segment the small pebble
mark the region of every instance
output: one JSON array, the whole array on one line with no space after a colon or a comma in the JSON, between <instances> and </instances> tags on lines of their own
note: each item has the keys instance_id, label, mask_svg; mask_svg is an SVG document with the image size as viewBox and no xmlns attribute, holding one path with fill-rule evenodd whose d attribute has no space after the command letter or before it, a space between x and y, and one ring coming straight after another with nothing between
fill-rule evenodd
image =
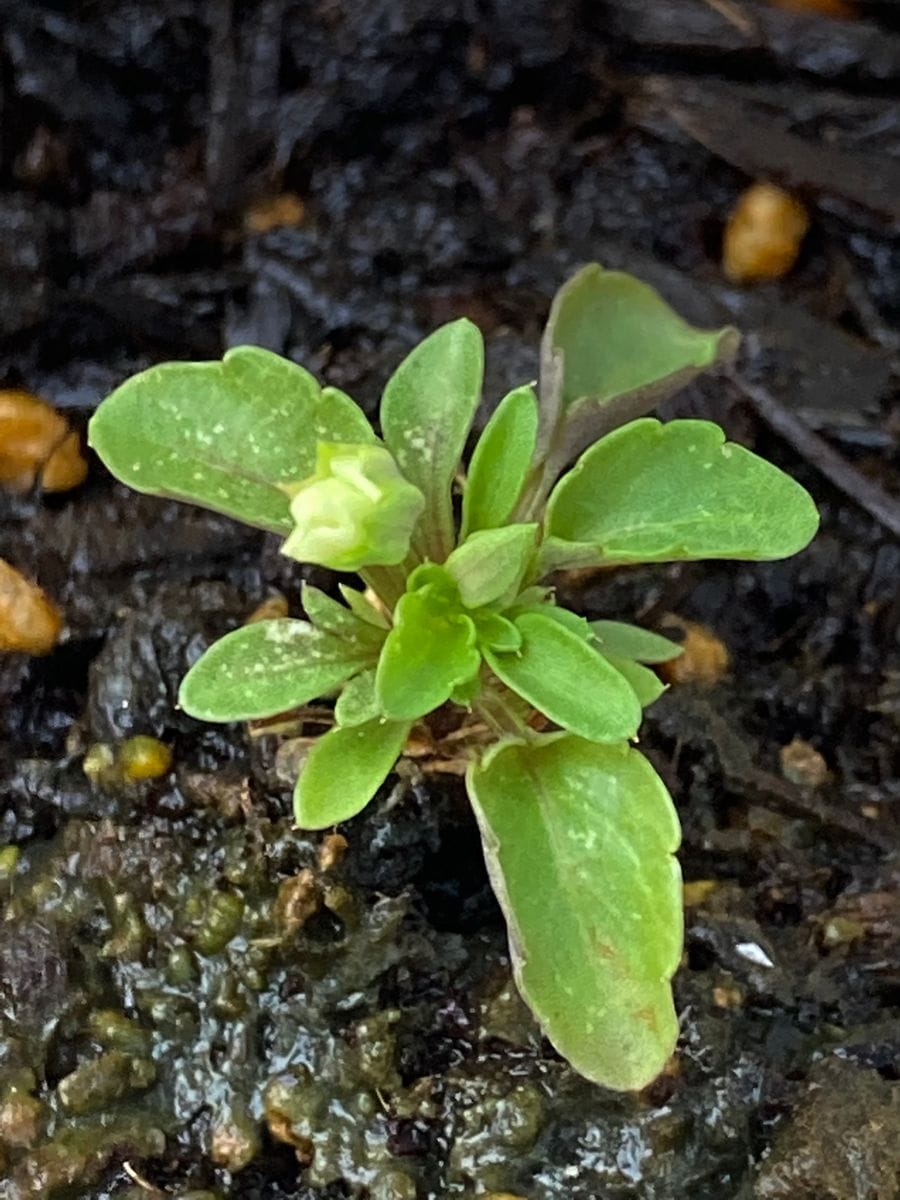
<instances>
[{"instance_id":1,"label":"small pebble","mask_svg":"<svg viewBox=\"0 0 900 1200\"><path fill-rule=\"evenodd\" d=\"M117 758L123 777L129 781L140 781L159 778L167 773L171 768L173 759L172 752L167 745L154 737L145 735L138 735L124 741L119 750Z\"/></svg>"},{"instance_id":2,"label":"small pebble","mask_svg":"<svg viewBox=\"0 0 900 1200\"><path fill-rule=\"evenodd\" d=\"M108 743L94 743L87 748L82 761L82 769L86 777L93 783L102 783L111 781L116 777L115 766L115 754L113 749Z\"/></svg>"},{"instance_id":3,"label":"small pebble","mask_svg":"<svg viewBox=\"0 0 900 1200\"><path fill-rule=\"evenodd\" d=\"M39 656L48 654L56 645L63 627L63 617L61 611L47 596L41 588L34 584L8 563L0 558L0 651L10 651Z\"/></svg>"},{"instance_id":4,"label":"small pebble","mask_svg":"<svg viewBox=\"0 0 900 1200\"><path fill-rule=\"evenodd\" d=\"M380 1174L374 1179L370 1192L371 1200L416 1200L418 1193L414 1180L404 1172L396 1170L392 1170Z\"/></svg>"},{"instance_id":5,"label":"small pebble","mask_svg":"<svg viewBox=\"0 0 900 1200\"><path fill-rule=\"evenodd\" d=\"M747 961L767 969L774 969L775 964L761 946L754 942L743 942L735 944L735 949L736 953Z\"/></svg>"},{"instance_id":6,"label":"small pebble","mask_svg":"<svg viewBox=\"0 0 900 1200\"><path fill-rule=\"evenodd\" d=\"M27 491L40 479L40 486L47 492L65 491L80 485L87 475L88 463L82 451L78 434L72 430L66 418L41 399L22 389L0 390L0 483L13 491Z\"/></svg>"},{"instance_id":7,"label":"small pebble","mask_svg":"<svg viewBox=\"0 0 900 1200\"><path fill-rule=\"evenodd\" d=\"M41 1101L24 1091L13 1088L0 1104L0 1141L12 1147L29 1147L37 1141L43 1132L47 1118L47 1110Z\"/></svg>"},{"instance_id":8,"label":"small pebble","mask_svg":"<svg viewBox=\"0 0 900 1200\"><path fill-rule=\"evenodd\" d=\"M134 1058L119 1051L112 1050L95 1059L84 1063L60 1081L57 1089L60 1101L69 1112L78 1115L102 1111L134 1092L145 1090L156 1081L156 1066L150 1059Z\"/></svg>"},{"instance_id":9,"label":"small pebble","mask_svg":"<svg viewBox=\"0 0 900 1200\"><path fill-rule=\"evenodd\" d=\"M173 947L169 954L165 966L165 976L168 983L174 987L186 987L192 984L196 978L198 973L197 963L194 954L188 946L183 944Z\"/></svg>"},{"instance_id":10,"label":"small pebble","mask_svg":"<svg viewBox=\"0 0 900 1200\"><path fill-rule=\"evenodd\" d=\"M725 985L718 985L713 988L712 995L714 1005L720 1009L731 1010L740 1008L743 1004L743 992L736 984L727 984Z\"/></svg>"},{"instance_id":11,"label":"small pebble","mask_svg":"<svg viewBox=\"0 0 900 1200\"><path fill-rule=\"evenodd\" d=\"M210 1158L218 1165L232 1172L239 1172L248 1166L256 1156L260 1148L260 1140L258 1126L251 1116L241 1107L227 1108L213 1126L210 1137Z\"/></svg>"},{"instance_id":12,"label":"small pebble","mask_svg":"<svg viewBox=\"0 0 900 1200\"><path fill-rule=\"evenodd\" d=\"M253 234L263 234L274 229L299 226L305 218L306 212L304 201L296 193L286 192L278 195L261 199L252 204L244 215L244 225L246 232Z\"/></svg>"},{"instance_id":13,"label":"small pebble","mask_svg":"<svg viewBox=\"0 0 900 1200\"><path fill-rule=\"evenodd\" d=\"M0 885L5 885L11 883L15 876L20 857L20 850L18 846L9 845L0 848Z\"/></svg>"},{"instance_id":14,"label":"small pebble","mask_svg":"<svg viewBox=\"0 0 900 1200\"><path fill-rule=\"evenodd\" d=\"M809 217L803 205L791 195L776 185L764 182L754 184L741 195L728 220L723 239L723 272L729 280L736 283L771 281L780 279L792 269L798 257L803 240L809 228Z\"/></svg>"},{"instance_id":15,"label":"small pebble","mask_svg":"<svg viewBox=\"0 0 900 1200\"><path fill-rule=\"evenodd\" d=\"M199 925L195 932L194 943L200 953L207 956L217 955L239 931L243 920L244 912L244 900L235 892L214 892L208 899Z\"/></svg>"},{"instance_id":16,"label":"small pebble","mask_svg":"<svg viewBox=\"0 0 900 1200\"><path fill-rule=\"evenodd\" d=\"M787 745L782 747L779 752L782 773L784 777L798 786L819 787L827 782L830 772L824 758L812 745L800 738L796 737Z\"/></svg>"},{"instance_id":17,"label":"small pebble","mask_svg":"<svg viewBox=\"0 0 900 1200\"><path fill-rule=\"evenodd\" d=\"M16 180L28 187L37 188L53 183L64 183L69 175L69 155L68 148L64 140L43 125L38 125L27 145L15 160L14 173Z\"/></svg>"},{"instance_id":18,"label":"small pebble","mask_svg":"<svg viewBox=\"0 0 900 1200\"><path fill-rule=\"evenodd\" d=\"M823 924L821 934L821 944L828 949L833 949L839 946L849 944L860 939L865 936L866 932L865 926L859 921L854 919L840 916L833 916Z\"/></svg>"},{"instance_id":19,"label":"small pebble","mask_svg":"<svg viewBox=\"0 0 900 1200\"><path fill-rule=\"evenodd\" d=\"M707 880L686 881L683 885L683 903L686 908L699 907L719 888L718 881L706 879Z\"/></svg>"},{"instance_id":20,"label":"small pebble","mask_svg":"<svg viewBox=\"0 0 900 1200\"><path fill-rule=\"evenodd\" d=\"M248 625L265 620L284 618L289 615L289 606L286 597L279 593L275 593L264 600L256 607L246 619L244 623Z\"/></svg>"},{"instance_id":21,"label":"small pebble","mask_svg":"<svg viewBox=\"0 0 900 1200\"><path fill-rule=\"evenodd\" d=\"M135 1057L149 1057L152 1047L152 1040L150 1032L131 1019L116 1010L103 1009L92 1012L88 1020L88 1027L91 1034L104 1048L118 1050Z\"/></svg>"},{"instance_id":22,"label":"small pebble","mask_svg":"<svg viewBox=\"0 0 900 1200\"><path fill-rule=\"evenodd\" d=\"M331 833L324 838L319 848L318 855L320 868L322 872L332 870L342 862L348 848L348 841L344 836L338 833Z\"/></svg>"}]
</instances>

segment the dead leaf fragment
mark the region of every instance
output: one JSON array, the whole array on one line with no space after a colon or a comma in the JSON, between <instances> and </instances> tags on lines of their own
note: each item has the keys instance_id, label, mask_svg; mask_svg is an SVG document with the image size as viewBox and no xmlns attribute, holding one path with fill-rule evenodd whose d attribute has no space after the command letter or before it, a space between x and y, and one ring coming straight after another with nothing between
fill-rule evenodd
<instances>
[{"instance_id":1,"label":"dead leaf fragment","mask_svg":"<svg viewBox=\"0 0 900 1200\"><path fill-rule=\"evenodd\" d=\"M854 5L844 0L770 0L775 6L796 11L821 13L821 15L841 19L854 19L859 15Z\"/></svg>"},{"instance_id":2,"label":"dead leaf fragment","mask_svg":"<svg viewBox=\"0 0 900 1200\"><path fill-rule=\"evenodd\" d=\"M318 911L321 902L317 883L314 872L309 868L304 868L298 874L283 881L279 888L274 908L275 922L288 937L292 936L302 928L309 919Z\"/></svg>"}]
</instances>

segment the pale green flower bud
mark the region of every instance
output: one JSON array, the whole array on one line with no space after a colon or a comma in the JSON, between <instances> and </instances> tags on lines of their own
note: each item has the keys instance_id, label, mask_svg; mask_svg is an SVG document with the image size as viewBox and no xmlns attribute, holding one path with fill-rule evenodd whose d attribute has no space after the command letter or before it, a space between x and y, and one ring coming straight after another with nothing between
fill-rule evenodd
<instances>
[{"instance_id":1,"label":"pale green flower bud","mask_svg":"<svg viewBox=\"0 0 900 1200\"><path fill-rule=\"evenodd\" d=\"M316 474L292 489L291 514L296 526L283 545L282 552L291 558L348 572L370 565L393 565L401 562L408 553L412 532L425 504L421 492L403 477L390 453L383 446L370 444L342 444L318 442Z\"/></svg>"}]
</instances>

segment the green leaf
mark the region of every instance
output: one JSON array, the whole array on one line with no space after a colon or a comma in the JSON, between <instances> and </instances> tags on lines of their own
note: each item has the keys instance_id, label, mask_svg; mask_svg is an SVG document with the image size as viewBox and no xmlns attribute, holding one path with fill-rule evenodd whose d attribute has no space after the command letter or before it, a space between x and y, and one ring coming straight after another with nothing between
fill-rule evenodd
<instances>
[{"instance_id":1,"label":"green leaf","mask_svg":"<svg viewBox=\"0 0 900 1200\"><path fill-rule=\"evenodd\" d=\"M367 598L366 594L345 584L338 584L339 590L353 613L362 621L378 629L387 630L391 627L383 613Z\"/></svg>"},{"instance_id":2,"label":"green leaf","mask_svg":"<svg viewBox=\"0 0 900 1200\"><path fill-rule=\"evenodd\" d=\"M400 364L386 386L381 405L381 420L384 438L407 479L418 487L427 501L415 544L434 561L443 561L454 545L454 525L451 501L451 486L481 393L483 369L483 341L478 328L465 318L442 326L420 343Z\"/></svg>"},{"instance_id":3,"label":"green leaf","mask_svg":"<svg viewBox=\"0 0 900 1200\"><path fill-rule=\"evenodd\" d=\"M640 724L641 710L637 697L622 675L577 634L542 612L529 612L517 617L515 623L523 638L519 653L499 653L486 647L483 656L501 681L558 725L593 741L611 742L634 737Z\"/></svg>"},{"instance_id":4,"label":"green leaf","mask_svg":"<svg viewBox=\"0 0 900 1200\"><path fill-rule=\"evenodd\" d=\"M375 667L363 671L345 683L335 704L335 718L339 726L357 726L376 719L382 715L379 709L375 688Z\"/></svg>"},{"instance_id":5,"label":"green leaf","mask_svg":"<svg viewBox=\"0 0 900 1200\"><path fill-rule=\"evenodd\" d=\"M525 588L515 600L516 608L529 608L546 604L553 605L554 588L544 585L535 585Z\"/></svg>"},{"instance_id":6,"label":"green leaf","mask_svg":"<svg viewBox=\"0 0 900 1200\"><path fill-rule=\"evenodd\" d=\"M547 537L540 556L544 571L566 566L712 558L762 560L786 557L802 549L814 537L819 516L809 494L784 472L737 444L726 442L723 431L710 421L679 420L665 424L645 418L612 432L583 454L573 469L558 483L548 502Z\"/></svg>"},{"instance_id":7,"label":"green leaf","mask_svg":"<svg viewBox=\"0 0 900 1200\"><path fill-rule=\"evenodd\" d=\"M294 794L295 821L300 828L310 830L321 829L352 818L365 808L387 777L404 747L410 728L409 723L376 720L351 728L339 728L329 731L313 745L301 769Z\"/></svg>"},{"instance_id":8,"label":"green leaf","mask_svg":"<svg viewBox=\"0 0 900 1200\"><path fill-rule=\"evenodd\" d=\"M590 643L595 641L591 625L587 620L567 609L550 602L545 602L540 604L518 605L508 610L507 615L514 620L519 616L526 613L536 613L553 621L574 633L584 641Z\"/></svg>"},{"instance_id":9,"label":"green leaf","mask_svg":"<svg viewBox=\"0 0 900 1200\"><path fill-rule=\"evenodd\" d=\"M532 558L537 530L537 524L516 524L499 528L475 532L448 557L444 568L456 582L463 603L466 607L475 608L515 597Z\"/></svg>"},{"instance_id":10,"label":"green leaf","mask_svg":"<svg viewBox=\"0 0 900 1200\"><path fill-rule=\"evenodd\" d=\"M490 877L508 923L512 961L518 987L553 1044L578 1072L597 1083L622 1090L641 1089L659 1074L676 1045L678 1025L669 982L679 963L682 943L681 875L674 854L680 839L677 816L664 785L643 756L624 745L599 746L566 734L530 744L503 743L469 771L468 788L481 830Z\"/></svg>"},{"instance_id":11,"label":"green leaf","mask_svg":"<svg viewBox=\"0 0 900 1200\"><path fill-rule=\"evenodd\" d=\"M386 716L396 720L414 720L437 708L448 699L455 688L466 681L479 670L481 658L476 646L476 632L473 620L458 610L436 584L427 584L419 590L407 593L398 600L394 616L395 623L385 643L378 664L376 679L376 692L380 709Z\"/></svg>"},{"instance_id":12,"label":"green leaf","mask_svg":"<svg viewBox=\"0 0 900 1200\"><path fill-rule=\"evenodd\" d=\"M509 392L500 403L483 430L472 456L463 495L461 540L476 530L490 529L503 525L513 511L523 489L535 451L538 422L537 400L532 386L527 385Z\"/></svg>"},{"instance_id":13,"label":"green leaf","mask_svg":"<svg viewBox=\"0 0 900 1200\"><path fill-rule=\"evenodd\" d=\"M642 707L646 708L661 696L667 688L655 673L651 670L632 659L622 656L607 654L604 650L603 656L626 680L632 688Z\"/></svg>"},{"instance_id":14,"label":"green leaf","mask_svg":"<svg viewBox=\"0 0 900 1200\"><path fill-rule=\"evenodd\" d=\"M554 298L542 345L542 417L545 429L556 429L556 451L562 462L568 461L609 430L648 412L704 370L733 358L740 340L735 329L728 327L716 331L696 329L683 320L654 289L627 273L605 270L597 263L587 265L564 284Z\"/></svg>"},{"instance_id":15,"label":"green leaf","mask_svg":"<svg viewBox=\"0 0 900 1200\"><path fill-rule=\"evenodd\" d=\"M421 590L427 586L432 586L435 592L441 594L449 602L460 603L459 588L445 566L430 562L425 562L416 567L409 576L407 582L407 591L416 591Z\"/></svg>"},{"instance_id":16,"label":"green leaf","mask_svg":"<svg viewBox=\"0 0 900 1200\"><path fill-rule=\"evenodd\" d=\"M323 631L366 647L379 649L386 637L387 625L379 626L359 616L351 609L346 607L316 587L304 582L301 591L303 608L312 624Z\"/></svg>"},{"instance_id":17,"label":"green leaf","mask_svg":"<svg viewBox=\"0 0 900 1200\"><path fill-rule=\"evenodd\" d=\"M479 647L487 646L499 652L511 652L520 650L522 642L522 635L511 619L494 612L486 610L479 612L473 612L472 617L476 627Z\"/></svg>"},{"instance_id":18,"label":"green leaf","mask_svg":"<svg viewBox=\"0 0 900 1200\"><path fill-rule=\"evenodd\" d=\"M89 442L112 473L138 491L188 501L226 514L249 524L285 534L291 531L288 494L279 486L301 480L314 470L317 440L364 442L376 440L366 417L354 402L336 389L322 389L308 371L266 350L245 345L228 351L221 362L162 363L127 380L101 404L90 423Z\"/></svg>"},{"instance_id":19,"label":"green leaf","mask_svg":"<svg viewBox=\"0 0 900 1200\"><path fill-rule=\"evenodd\" d=\"M480 674L475 674L468 679L457 685L451 691L450 698L453 703L463 708L470 710L473 703L483 691L483 682Z\"/></svg>"},{"instance_id":20,"label":"green leaf","mask_svg":"<svg viewBox=\"0 0 900 1200\"><path fill-rule=\"evenodd\" d=\"M633 659L641 663L660 663L669 661L680 656L683 652L682 646L658 634L627 623L609 620L595 620L589 624L602 652L607 655L618 655Z\"/></svg>"},{"instance_id":21,"label":"green leaf","mask_svg":"<svg viewBox=\"0 0 900 1200\"><path fill-rule=\"evenodd\" d=\"M179 704L189 715L202 720L224 722L261 718L287 711L324 694L350 677L374 659L375 652L322 632L304 621L286 618L255 622L233 631L211 645L185 676L179 691Z\"/></svg>"}]
</instances>

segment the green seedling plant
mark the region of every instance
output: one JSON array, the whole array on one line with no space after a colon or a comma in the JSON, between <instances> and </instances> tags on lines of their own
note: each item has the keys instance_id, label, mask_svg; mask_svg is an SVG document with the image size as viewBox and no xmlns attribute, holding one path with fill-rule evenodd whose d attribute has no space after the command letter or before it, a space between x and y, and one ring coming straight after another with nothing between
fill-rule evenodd
<instances>
[{"instance_id":1,"label":"green seedling plant","mask_svg":"<svg viewBox=\"0 0 900 1200\"><path fill-rule=\"evenodd\" d=\"M809 495L791 478L700 419L661 422L645 414L697 374L733 358L738 339L734 329L701 330L688 325L653 289L629 275L591 264L570 279L555 297L543 339L539 387L526 382L502 398L482 431L464 473L462 460L482 391L483 343L477 326L462 318L436 329L402 361L386 385L380 409L380 437L352 398L269 350L238 346L217 362L161 364L126 381L100 406L91 423L90 442L112 472L135 489L208 507L282 537L284 555L353 575L336 598L306 583L301 593L305 619L264 619L227 633L194 663L180 687L180 705L191 716L213 722L247 721L288 713L319 699L333 700L333 727L313 743L293 792L296 824L307 831L353 819L378 793L418 725L453 729L455 751L468 757L467 785L492 883L508 924L512 966L522 995L556 1049L585 1077L612 1088L638 1089L656 1077L673 1050L679 1029L670 985L683 948L678 816L664 784L635 745L643 711L664 689L652 666L680 654L679 646L636 626L609 620L590 622L556 603L551 579L559 570L705 559L767 560L793 555L813 538L819 518Z\"/></svg>"}]
</instances>

